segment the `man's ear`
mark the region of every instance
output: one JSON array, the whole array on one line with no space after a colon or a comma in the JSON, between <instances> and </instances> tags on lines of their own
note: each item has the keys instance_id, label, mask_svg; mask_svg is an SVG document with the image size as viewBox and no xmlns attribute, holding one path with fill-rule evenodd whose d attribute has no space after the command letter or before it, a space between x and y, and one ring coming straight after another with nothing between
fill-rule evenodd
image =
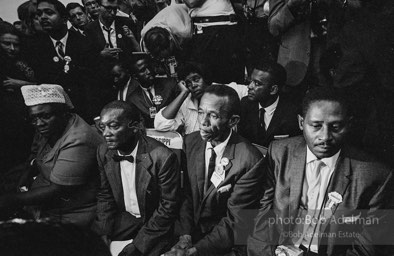
<instances>
[{"instance_id":1,"label":"man's ear","mask_svg":"<svg viewBox=\"0 0 394 256\"><path fill-rule=\"evenodd\" d=\"M232 128L236 126L240 120L240 116L238 115L232 115L230 118L229 122L228 123L229 127Z\"/></svg>"},{"instance_id":2,"label":"man's ear","mask_svg":"<svg viewBox=\"0 0 394 256\"><path fill-rule=\"evenodd\" d=\"M303 130L304 119L301 115L297 115L298 119L298 123L300 130Z\"/></svg>"},{"instance_id":3,"label":"man's ear","mask_svg":"<svg viewBox=\"0 0 394 256\"><path fill-rule=\"evenodd\" d=\"M141 122L137 121L133 121L128 124L128 128L132 129L133 133L136 133L140 131L141 129L142 131L142 126Z\"/></svg>"},{"instance_id":4,"label":"man's ear","mask_svg":"<svg viewBox=\"0 0 394 256\"><path fill-rule=\"evenodd\" d=\"M275 95L279 93L279 86L275 84L271 86L270 93L271 95Z\"/></svg>"}]
</instances>

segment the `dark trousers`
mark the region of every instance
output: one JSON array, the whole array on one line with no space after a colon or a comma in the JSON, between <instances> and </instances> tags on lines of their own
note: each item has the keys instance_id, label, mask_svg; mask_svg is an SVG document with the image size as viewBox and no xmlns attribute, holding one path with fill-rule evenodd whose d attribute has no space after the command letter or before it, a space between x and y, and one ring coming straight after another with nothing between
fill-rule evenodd
<instances>
[{"instance_id":1,"label":"dark trousers","mask_svg":"<svg viewBox=\"0 0 394 256\"><path fill-rule=\"evenodd\" d=\"M209 73L212 82L225 83L236 82L241 83L244 79L244 59L242 56L242 39L239 32L239 27L236 25L223 25L221 26L216 26L204 27L199 30L195 25L195 30L201 32L199 33L195 32L192 38L190 48L190 60L198 62L204 65Z\"/></svg>"}]
</instances>

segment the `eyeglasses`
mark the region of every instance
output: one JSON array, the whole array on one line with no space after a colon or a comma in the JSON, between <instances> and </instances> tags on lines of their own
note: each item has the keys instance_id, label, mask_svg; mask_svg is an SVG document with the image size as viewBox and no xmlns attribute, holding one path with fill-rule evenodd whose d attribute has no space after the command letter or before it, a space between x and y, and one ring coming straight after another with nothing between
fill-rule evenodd
<instances>
[{"instance_id":1,"label":"eyeglasses","mask_svg":"<svg viewBox=\"0 0 394 256\"><path fill-rule=\"evenodd\" d=\"M117 6L110 6L100 5L108 12L117 12L118 8Z\"/></svg>"},{"instance_id":2,"label":"eyeglasses","mask_svg":"<svg viewBox=\"0 0 394 256\"><path fill-rule=\"evenodd\" d=\"M36 125L39 119L42 122L46 123L47 122L55 115L55 112L51 112L49 113L41 113L36 115L32 115L29 117L30 121L33 125Z\"/></svg>"}]
</instances>

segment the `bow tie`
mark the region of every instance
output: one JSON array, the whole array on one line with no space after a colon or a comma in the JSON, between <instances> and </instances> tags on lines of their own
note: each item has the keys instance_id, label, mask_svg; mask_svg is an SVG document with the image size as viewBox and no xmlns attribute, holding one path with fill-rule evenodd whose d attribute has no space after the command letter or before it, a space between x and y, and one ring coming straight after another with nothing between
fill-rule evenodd
<instances>
[{"instance_id":1,"label":"bow tie","mask_svg":"<svg viewBox=\"0 0 394 256\"><path fill-rule=\"evenodd\" d=\"M134 157L130 155L128 156L113 155L113 157L114 161L118 162L123 161L125 160L130 162L133 163L134 161Z\"/></svg>"}]
</instances>

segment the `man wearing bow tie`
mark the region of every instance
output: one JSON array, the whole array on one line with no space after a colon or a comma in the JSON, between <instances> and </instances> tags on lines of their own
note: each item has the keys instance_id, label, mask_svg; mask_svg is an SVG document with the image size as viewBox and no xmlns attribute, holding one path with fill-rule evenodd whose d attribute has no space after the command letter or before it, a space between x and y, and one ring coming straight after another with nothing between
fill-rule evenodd
<instances>
[{"instance_id":1,"label":"man wearing bow tie","mask_svg":"<svg viewBox=\"0 0 394 256\"><path fill-rule=\"evenodd\" d=\"M108 244L112 241L123 241L133 239L133 241L124 248L120 255L160 255L165 250L170 236L177 211L177 195L179 184L179 167L176 156L172 151L156 140L143 135L138 110L124 102L114 101L105 106L101 113L100 123L106 143L100 146L98 150L98 163L101 176L101 187L98 197L97 217L95 229Z\"/></svg>"}]
</instances>

